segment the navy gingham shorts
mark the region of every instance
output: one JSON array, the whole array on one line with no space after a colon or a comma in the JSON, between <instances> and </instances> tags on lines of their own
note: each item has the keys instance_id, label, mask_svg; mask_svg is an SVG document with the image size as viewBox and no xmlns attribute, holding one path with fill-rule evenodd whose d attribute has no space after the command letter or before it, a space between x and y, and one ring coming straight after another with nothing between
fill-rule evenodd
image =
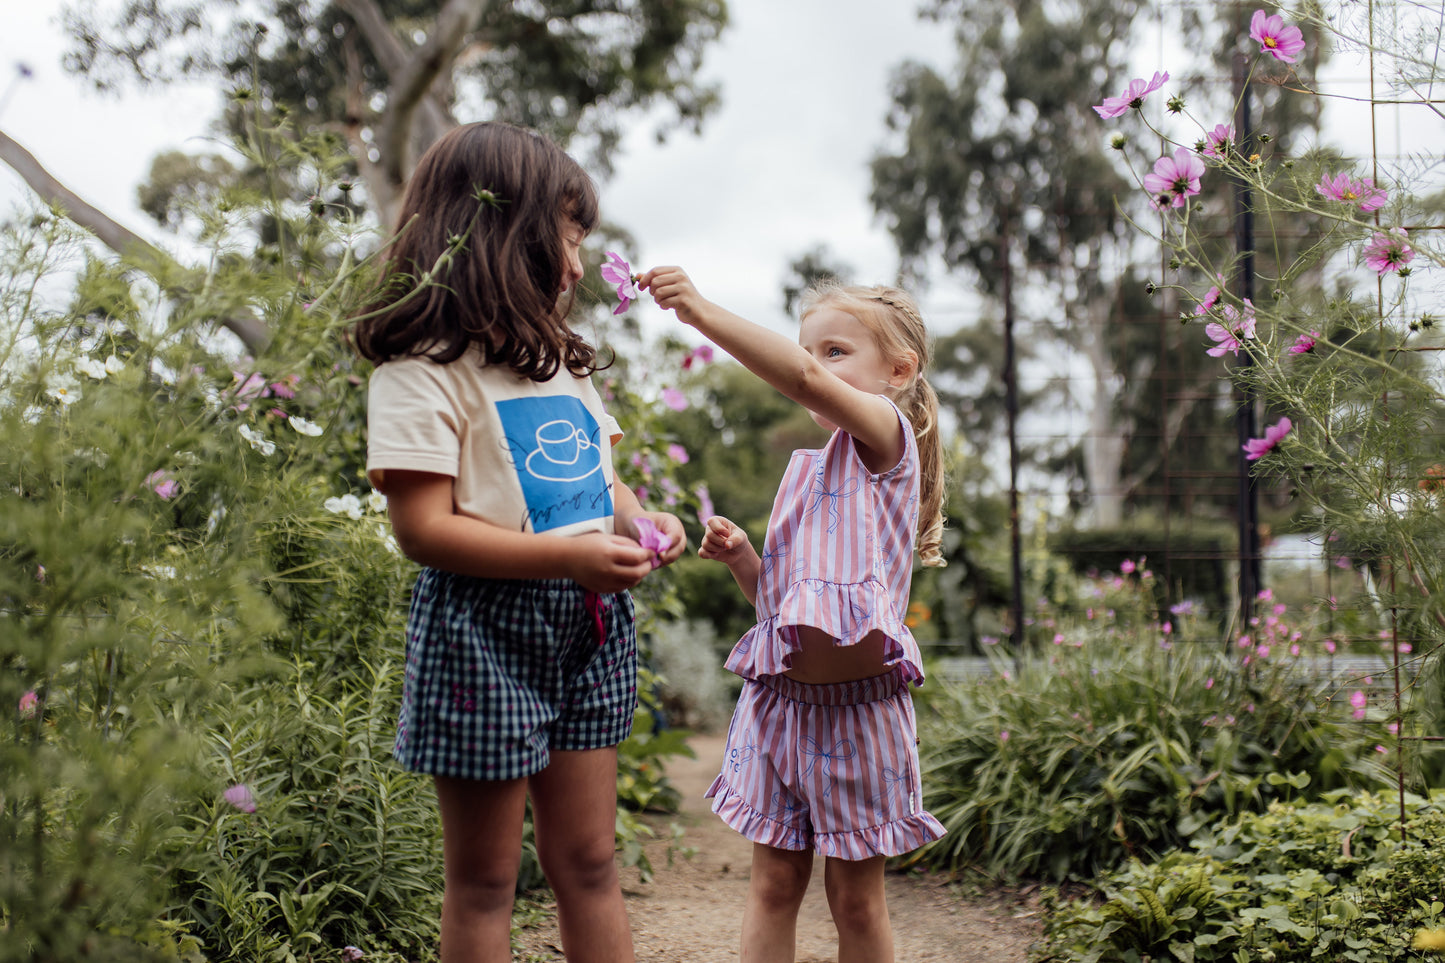
<instances>
[{"instance_id":1,"label":"navy gingham shorts","mask_svg":"<svg viewBox=\"0 0 1445 963\"><path fill-rule=\"evenodd\" d=\"M630 735L636 704L637 653L633 603L629 592L604 595L589 592L570 580L479 579L428 568L421 572L414 587L407 628L406 671L394 755L406 770L482 781L529 777L549 765L551 750L589 750L617 745Z\"/></svg>"}]
</instances>

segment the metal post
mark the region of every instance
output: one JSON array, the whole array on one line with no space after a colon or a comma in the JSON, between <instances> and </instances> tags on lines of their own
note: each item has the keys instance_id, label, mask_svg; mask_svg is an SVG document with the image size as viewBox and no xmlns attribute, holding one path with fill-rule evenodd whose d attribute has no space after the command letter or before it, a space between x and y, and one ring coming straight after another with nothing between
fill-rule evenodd
<instances>
[{"instance_id":1,"label":"metal post","mask_svg":"<svg viewBox=\"0 0 1445 963\"><path fill-rule=\"evenodd\" d=\"M1018 398L1014 332L1015 314L1012 286L1011 243L1011 207L1005 207L1001 221L1001 289L1004 317L1004 370L1009 458L1009 504L1012 588L1010 609L1011 631L1010 646L1016 659L1021 652L1024 639L1024 589L1022 569L1018 479L1019 455L1017 438Z\"/></svg>"},{"instance_id":2,"label":"metal post","mask_svg":"<svg viewBox=\"0 0 1445 963\"><path fill-rule=\"evenodd\" d=\"M1237 413L1236 422L1238 445L1236 449L1238 491L1237 495L1240 623L1240 632L1246 632L1253 612L1255 599L1262 585L1258 517L1258 484L1242 449L1246 441L1258 435L1257 395L1253 388L1236 380ZM1238 179L1233 192L1236 248L1238 253L1239 297L1254 300L1254 234L1251 190L1245 179ZM1236 98L1236 143L1241 154L1249 151L1252 138L1250 87L1247 81L1247 60L1242 54L1236 54L1234 61L1234 87ZM1247 348L1235 365L1235 370L1246 376L1254 363Z\"/></svg>"}]
</instances>

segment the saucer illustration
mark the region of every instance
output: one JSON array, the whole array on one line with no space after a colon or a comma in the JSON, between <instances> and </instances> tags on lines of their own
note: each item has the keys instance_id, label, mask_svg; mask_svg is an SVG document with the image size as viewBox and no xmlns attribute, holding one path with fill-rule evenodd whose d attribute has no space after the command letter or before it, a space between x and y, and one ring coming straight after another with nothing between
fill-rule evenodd
<instances>
[{"instance_id":1,"label":"saucer illustration","mask_svg":"<svg viewBox=\"0 0 1445 963\"><path fill-rule=\"evenodd\" d=\"M523 467L528 475L542 481L567 483L579 481L599 471L602 465L601 452L586 432L567 419L557 419L545 423L537 428L534 435L536 448L528 454Z\"/></svg>"}]
</instances>

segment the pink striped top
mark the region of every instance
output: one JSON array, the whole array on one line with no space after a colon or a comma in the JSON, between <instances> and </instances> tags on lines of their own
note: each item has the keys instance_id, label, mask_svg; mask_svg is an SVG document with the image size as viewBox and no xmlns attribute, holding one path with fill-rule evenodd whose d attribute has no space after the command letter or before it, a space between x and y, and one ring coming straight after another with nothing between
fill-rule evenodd
<instances>
[{"instance_id":1,"label":"pink striped top","mask_svg":"<svg viewBox=\"0 0 1445 963\"><path fill-rule=\"evenodd\" d=\"M909 597L918 517L919 459L911 425L899 411L906 447L898 465L880 474L871 474L861 461L851 436L838 429L823 449L802 449L794 451L774 502L761 559L756 598L757 624L740 639L727 659L726 668L745 678L781 674L791 667L791 653L799 647L794 626L812 626L836 638L838 646L855 644L876 628L888 639L886 662L901 669L905 682L923 682L922 658L916 642L904 622Z\"/></svg>"}]
</instances>

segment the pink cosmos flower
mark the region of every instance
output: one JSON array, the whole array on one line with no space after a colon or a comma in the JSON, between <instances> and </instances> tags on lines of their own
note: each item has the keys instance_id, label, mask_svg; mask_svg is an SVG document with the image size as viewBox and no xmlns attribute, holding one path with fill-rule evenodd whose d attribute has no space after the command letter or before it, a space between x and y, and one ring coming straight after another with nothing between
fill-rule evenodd
<instances>
[{"instance_id":1,"label":"pink cosmos flower","mask_svg":"<svg viewBox=\"0 0 1445 963\"><path fill-rule=\"evenodd\" d=\"M1263 9L1254 12L1251 20L1250 37L1261 45L1261 53L1267 53L1279 60L1288 63L1296 63L1296 55L1302 51L1305 45L1300 28L1292 25L1286 25L1281 15L1267 15Z\"/></svg>"},{"instance_id":2,"label":"pink cosmos flower","mask_svg":"<svg viewBox=\"0 0 1445 963\"><path fill-rule=\"evenodd\" d=\"M686 399L682 392L675 388L667 387L662 390L661 394L661 398L664 404L669 408L675 411L684 411L688 406Z\"/></svg>"},{"instance_id":3,"label":"pink cosmos flower","mask_svg":"<svg viewBox=\"0 0 1445 963\"><path fill-rule=\"evenodd\" d=\"M714 357L714 348L710 345L701 345L693 350L683 359L682 366L685 370L691 369L695 362L705 364L712 362Z\"/></svg>"},{"instance_id":4,"label":"pink cosmos flower","mask_svg":"<svg viewBox=\"0 0 1445 963\"><path fill-rule=\"evenodd\" d=\"M685 447L679 444L674 443L668 445L667 451L670 459L679 464L687 464L689 461L689 455Z\"/></svg>"},{"instance_id":5,"label":"pink cosmos flower","mask_svg":"<svg viewBox=\"0 0 1445 963\"><path fill-rule=\"evenodd\" d=\"M1367 695L1361 690L1356 690L1349 696L1349 701L1353 709L1353 717L1358 720L1365 717L1367 702Z\"/></svg>"},{"instance_id":6,"label":"pink cosmos flower","mask_svg":"<svg viewBox=\"0 0 1445 963\"><path fill-rule=\"evenodd\" d=\"M662 565L660 555L671 546L671 538L663 533L652 520L646 517L640 516L633 519L633 523L638 532L638 541L640 546L653 552L652 565L654 569Z\"/></svg>"},{"instance_id":7,"label":"pink cosmos flower","mask_svg":"<svg viewBox=\"0 0 1445 963\"><path fill-rule=\"evenodd\" d=\"M1381 276L1392 271L1399 272L1409 264L1416 253L1406 243L1407 235L1405 229L1396 227L1386 232L1376 232L1364 249L1365 264Z\"/></svg>"},{"instance_id":8,"label":"pink cosmos flower","mask_svg":"<svg viewBox=\"0 0 1445 963\"><path fill-rule=\"evenodd\" d=\"M1218 302L1222 293L1221 286L1224 282L1222 275L1216 275L1218 283L1210 288L1205 297L1196 307L1194 312L1196 316L1201 316L1208 313Z\"/></svg>"},{"instance_id":9,"label":"pink cosmos flower","mask_svg":"<svg viewBox=\"0 0 1445 963\"><path fill-rule=\"evenodd\" d=\"M18 704L18 710L21 717L26 719L33 718L38 710L39 702L37 693L33 690L29 690L20 697Z\"/></svg>"},{"instance_id":10,"label":"pink cosmos flower","mask_svg":"<svg viewBox=\"0 0 1445 963\"><path fill-rule=\"evenodd\" d=\"M281 381L276 382L269 385L270 392L273 396L284 399L294 399L296 395L295 388L300 379L298 375L290 375Z\"/></svg>"},{"instance_id":11,"label":"pink cosmos flower","mask_svg":"<svg viewBox=\"0 0 1445 963\"><path fill-rule=\"evenodd\" d=\"M1256 321L1251 300L1243 299L1243 311L1236 310L1233 305L1225 305L1222 310L1225 323L1211 322L1205 328L1206 334L1217 343L1207 350L1207 354L1214 357L1222 357L1227 351L1237 356L1245 340L1256 339Z\"/></svg>"},{"instance_id":12,"label":"pink cosmos flower","mask_svg":"<svg viewBox=\"0 0 1445 963\"><path fill-rule=\"evenodd\" d=\"M1102 104L1093 107L1101 118L1110 119L1120 116L1132 108L1137 109L1141 107L1144 99L1148 94L1160 88L1169 78L1168 72L1155 72L1151 80L1135 79L1131 80L1125 93L1119 96L1105 98Z\"/></svg>"},{"instance_id":13,"label":"pink cosmos flower","mask_svg":"<svg viewBox=\"0 0 1445 963\"><path fill-rule=\"evenodd\" d=\"M152 489L157 496L164 500L168 500L174 497L178 491L178 483L165 470L159 470L150 474L145 481L146 486Z\"/></svg>"},{"instance_id":14,"label":"pink cosmos flower","mask_svg":"<svg viewBox=\"0 0 1445 963\"><path fill-rule=\"evenodd\" d=\"M1205 171L1204 163L1189 150L1181 147L1171 156L1160 157L1155 163L1152 172L1143 178L1143 186L1152 196L1151 203L1157 211L1168 207L1182 207L1185 203L1185 198L1200 193L1200 179Z\"/></svg>"},{"instance_id":15,"label":"pink cosmos flower","mask_svg":"<svg viewBox=\"0 0 1445 963\"><path fill-rule=\"evenodd\" d=\"M1371 212L1377 210L1385 204L1388 199L1388 193L1374 185L1372 178L1351 179L1344 171L1332 176L1325 175L1315 189L1321 195L1329 199L1358 206L1362 212Z\"/></svg>"},{"instance_id":16,"label":"pink cosmos flower","mask_svg":"<svg viewBox=\"0 0 1445 963\"><path fill-rule=\"evenodd\" d=\"M1307 334L1300 334L1288 350L1290 354L1303 354L1312 352L1315 349L1318 339L1322 337L1321 333L1317 331L1312 331Z\"/></svg>"},{"instance_id":17,"label":"pink cosmos flower","mask_svg":"<svg viewBox=\"0 0 1445 963\"><path fill-rule=\"evenodd\" d=\"M257 807L254 797L249 787L244 784L235 784L224 791L223 796L224 800L243 813L254 813Z\"/></svg>"},{"instance_id":18,"label":"pink cosmos flower","mask_svg":"<svg viewBox=\"0 0 1445 963\"><path fill-rule=\"evenodd\" d=\"M1219 159L1224 159L1234 142L1234 127L1229 124L1219 124L1206 134L1206 139L1202 154Z\"/></svg>"},{"instance_id":19,"label":"pink cosmos flower","mask_svg":"<svg viewBox=\"0 0 1445 963\"><path fill-rule=\"evenodd\" d=\"M613 311L614 315L623 313L633 300L638 300L640 294L628 262L615 252L606 252L607 263L601 265L600 272L605 280L615 285L620 304Z\"/></svg>"},{"instance_id":20,"label":"pink cosmos flower","mask_svg":"<svg viewBox=\"0 0 1445 963\"><path fill-rule=\"evenodd\" d=\"M1136 564L1133 560L1125 558L1120 564L1120 571L1124 574L1132 574L1136 569Z\"/></svg>"},{"instance_id":21,"label":"pink cosmos flower","mask_svg":"<svg viewBox=\"0 0 1445 963\"><path fill-rule=\"evenodd\" d=\"M1263 439L1249 439L1242 448L1246 453L1246 460L1257 460L1275 448L1292 429L1292 421L1287 417L1283 417L1273 426L1267 427Z\"/></svg>"}]
</instances>

